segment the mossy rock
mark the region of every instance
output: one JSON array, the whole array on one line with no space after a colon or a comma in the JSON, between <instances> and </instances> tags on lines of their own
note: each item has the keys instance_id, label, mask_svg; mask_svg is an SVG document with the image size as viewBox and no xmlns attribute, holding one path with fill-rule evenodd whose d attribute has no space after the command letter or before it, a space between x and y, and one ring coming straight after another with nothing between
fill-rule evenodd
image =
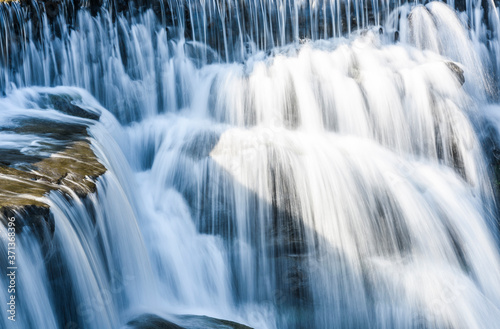
<instances>
[{"instance_id":1,"label":"mossy rock","mask_svg":"<svg viewBox=\"0 0 500 329\"><path fill-rule=\"evenodd\" d=\"M58 189L65 190L70 189L78 195L83 196L96 190L95 182L96 178L105 173L106 169L97 159L90 146L87 141L77 141L72 143L61 151L53 154L49 157L33 164L31 171L25 171L0 164L0 184L3 188L0 192L0 208L9 207L16 207L30 205L34 205L43 207L47 206L39 199L51 191Z\"/></svg>"},{"instance_id":2,"label":"mossy rock","mask_svg":"<svg viewBox=\"0 0 500 329\"><path fill-rule=\"evenodd\" d=\"M68 195L74 193L80 197L84 197L96 191L95 179L106 172L105 167L98 162L88 142L79 141L72 144L64 150L54 154L50 157L34 164L32 171L25 171L0 165L0 184L1 188L0 195L0 221L3 225L7 225L7 218L16 217L16 227L17 233L21 233L26 226L31 227L33 232L39 237L50 236L54 233L54 221L49 208L42 197L54 190L58 190Z\"/></svg>"},{"instance_id":3,"label":"mossy rock","mask_svg":"<svg viewBox=\"0 0 500 329\"><path fill-rule=\"evenodd\" d=\"M35 149L28 152L22 149L22 145L17 149L0 149L0 220L5 226L6 218L14 216L18 219L24 218L31 223L49 223L48 227L53 231L53 227L51 223L49 206L43 197L55 190L69 196L75 195L82 198L96 191L96 181L98 177L105 173L106 169L98 160L92 149L87 131L89 125L100 117L97 113L74 105L74 97L69 95L41 94L41 109L56 110L74 118L60 117L48 117L42 118L20 115L9 121L8 125L0 127L0 132L31 138L37 141Z\"/></svg>"}]
</instances>

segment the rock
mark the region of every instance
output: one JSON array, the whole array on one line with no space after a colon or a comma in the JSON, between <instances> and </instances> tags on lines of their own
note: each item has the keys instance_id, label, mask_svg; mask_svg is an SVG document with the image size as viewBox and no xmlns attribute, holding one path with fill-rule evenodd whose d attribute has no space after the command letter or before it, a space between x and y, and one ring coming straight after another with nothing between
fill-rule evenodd
<instances>
[{"instance_id":1,"label":"rock","mask_svg":"<svg viewBox=\"0 0 500 329\"><path fill-rule=\"evenodd\" d=\"M55 153L51 156L33 164L23 170L3 165L0 165L0 185L2 189L0 193L0 219L5 226L7 217L14 216L18 218L30 218L30 222L35 226L48 224L51 232L53 232L53 225L50 217L49 206L39 199L53 190L59 190L66 194L75 193L80 197L84 197L88 194L96 191L95 179L106 172L106 168L99 162L91 149L88 141L78 141L72 143L60 152Z\"/></svg>"},{"instance_id":2,"label":"rock","mask_svg":"<svg viewBox=\"0 0 500 329\"><path fill-rule=\"evenodd\" d=\"M153 314L144 314L127 323L128 328L132 329L251 329L253 328L231 321L208 317L207 316L189 315L175 316L175 323L162 318Z\"/></svg>"},{"instance_id":3,"label":"rock","mask_svg":"<svg viewBox=\"0 0 500 329\"><path fill-rule=\"evenodd\" d=\"M16 233L21 233L25 227L30 227L35 235L43 242L44 236L52 236L54 232L54 220L48 207L42 204L42 205L33 204L20 207L4 207L0 208L0 219L5 226L6 224L6 219L12 217L16 218Z\"/></svg>"},{"instance_id":4,"label":"rock","mask_svg":"<svg viewBox=\"0 0 500 329\"><path fill-rule=\"evenodd\" d=\"M462 68L461 68L454 62L449 61L445 63L448 67L455 75L460 84L463 85L465 82L464 72Z\"/></svg>"},{"instance_id":5,"label":"rock","mask_svg":"<svg viewBox=\"0 0 500 329\"><path fill-rule=\"evenodd\" d=\"M192 315L183 315L178 317L180 320L182 325L190 329L252 329L251 327L231 321L204 316Z\"/></svg>"},{"instance_id":6,"label":"rock","mask_svg":"<svg viewBox=\"0 0 500 329\"><path fill-rule=\"evenodd\" d=\"M59 13L59 6L61 2L60 0L46 0L44 6L45 4L45 10L46 14L49 19L53 19L56 18Z\"/></svg>"},{"instance_id":7,"label":"rock","mask_svg":"<svg viewBox=\"0 0 500 329\"><path fill-rule=\"evenodd\" d=\"M63 94L54 94L46 93L41 95L43 102L42 106L46 108L52 108L60 112L73 116L88 119L94 120L98 120L100 116L100 112L84 109L74 104L75 100L81 100L79 99L75 99L75 95Z\"/></svg>"},{"instance_id":8,"label":"rock","mask_svg":"<svg viewBox=\"0 0 500 329\"><path fill-rule=\"evenodd\" d=\"M66 195L76 195L81 198L85 198L88 194L96 192L96 179L106 172L106 168L100 163L91 148L87 133L88 123L81 121L67 122L21 116L13 118L9 126L0 127L1 132L11 133L17 136L32 135L37 136L41 139L35 143L40 146L28 151L21 149L0 149L0 220L5 226L8 217L16 217L21 232L23 226L27 225L43 228L34 232L54 232L54 227L49 208L42 198L50 192L57 190ZM99 115L72 104L68 95L47 95L47 103L43 104L48 108L57 110L73 116L88 119L98 119Z\"/></svg>"},{"instance_id":9,"label":"rock","mask_svg":"<svg viewBox=\"0 0 500 329\"><path fill-rule=\"evenodd\" d=\"M128 327L136 329L185 329L171 322L161 318L155 315L150 314L141 315L141 316L127 323Z\"/></svg>"},{"instance_id":10,"label":"rock","mask_svg":"<svg viewBox=\"0 0 500 329\"><path fill-rule=\"evenodd\" d=\"M481 144L483 152L487 156L489 168L488 169L491 174L491 185L494 192L497 214L500 214L500 134L494 126L490 120L483 118L481 124L484 130L483 136ZM500 217L497 216L496 224L499 231L500 229Z\"/></svg>"},{"instance_id":11,"label":"rock","mask_svg":"<svg viewBox=\"0 0 500 329\"><path fill-rule=\"evenodd\" d=\"M87 137L87 125L79 123L60 122L56 122L52 120L42 119L29 117L27 118L18 118L12 119L16 126L12 128L5 128L4 131L10 131L17 134L30 134L44 137L63 142L82 140ZM54 143L54 148L58 144Z\"/></svg>"},{"instance_id":12,"label":"rock","mask_svg":"<svg viewBox=\"0 0 500 329\"><path fill-rule=\"evenodd\" d=\"M456 0L455 3L455 9L460 12L462 12L466 10L466 5L467 1L465 0Z\"/></svg>"},{"instance_id":13,"label":"rock","mask_svg":"<svg viewBox=\"0 0 500 329\"><path fill-rule=\"evenodd\" d=\"M88 6L92 15L95 16L97 15L103 4L103 1L101 0L89 0L88 2Z\"/></svg>"}]
</instances>

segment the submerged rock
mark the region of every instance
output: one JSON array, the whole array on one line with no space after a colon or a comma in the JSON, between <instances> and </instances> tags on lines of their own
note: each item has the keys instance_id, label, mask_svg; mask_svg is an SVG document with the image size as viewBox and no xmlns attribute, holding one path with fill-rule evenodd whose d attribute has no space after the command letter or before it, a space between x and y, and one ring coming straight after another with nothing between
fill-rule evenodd
<instances>
[{"instance_id":1,"label":"submerged rock","mask_svg":"<svg viewBox=\"0 0 500 329\"><path fill-rule=\"evenodd\" d=\"M129 328L140 329L185 329L171 322L152 314L146 314L141 316L131 321L127 324Z\"/></svg>"},{"instance_id":2,"label":"submerged rock","mask_svg":"<svg viewBox=\"0 0 500 329\"><path fill-rule=\"evenodd\" d=\"M459 65L454 62L449 61L447 62L446 63L447 67L454 73L457 79L462 86L465 82L464 71Z\"/></svg>"},{"instance_id":3,"label":"submerged rock","mask_svg":"<svg viewBox=\"0 0 500 329\"><path fill-rule=\"evenodd\" d=\"M205 316L189 315L176 316L174 321L177 323L169 321L153 314L144 314L127 323L128 328L132 329L251 329L253 328L231 321L213 318Z\"/></svg>"}]
</instances>

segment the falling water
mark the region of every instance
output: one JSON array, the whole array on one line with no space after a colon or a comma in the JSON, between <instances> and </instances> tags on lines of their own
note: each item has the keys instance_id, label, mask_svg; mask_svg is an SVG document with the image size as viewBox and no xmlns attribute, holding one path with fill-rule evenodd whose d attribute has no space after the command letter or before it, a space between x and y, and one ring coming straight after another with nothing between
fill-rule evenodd
<instances>
[{"instance_id":1,"label":"falling water","mask_svg":"<svg viewBox=\"0 0 500 329\"><path fill-rule=\"evenodd\" d=\"M86 126L93 150L108 171L97 180L97 192L85 196L54 190L39 200L49 204L51 223L46 227L28 225L18 234L17 321L12 323L2 310L0 328L138 328L136 318L151 313L187 328L218 327L193 314L229 320L258 328L500 328L500 267L497 181L500 177L500 77L500 16L494 2L414 2L343 0L169 0L148 3L103 1L102 7L78 2L0 4L0 149L26 155L51 156L44 145L55 142L44 133L28 135L12 131L23 120L33 118ZM56 103L47 102L47 96L64 97L90 116L78 116L61 112ZM1 303L6 309L8 279L2 276ZM0 249L7 255L7 233L2 229ZM18 211L15 216L29 223L35 220Z\"/></svg>"}]
</instances>

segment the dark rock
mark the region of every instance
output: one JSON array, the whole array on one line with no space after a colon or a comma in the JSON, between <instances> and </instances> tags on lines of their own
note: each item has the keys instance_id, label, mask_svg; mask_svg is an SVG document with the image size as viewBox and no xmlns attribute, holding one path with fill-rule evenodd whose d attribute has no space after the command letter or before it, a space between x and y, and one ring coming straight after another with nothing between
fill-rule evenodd
<instances>
[{"instance_id":1,"label":"dark rock","mask_svg":"<svg viewBox=\"0 0 500 329\"><path fill-rule=\"evenodd\" d=\"M189 315L175 316L175 323L162 318L153 314L144 314L127 323L127 327L135 329L253 329L249 327L235 322L203 316L193 315Z\"/></svg>"},{"instance_id":2,"label":"dark rock","mask_svg":"<svg viewBox=\"0 0 500 329\"><path fill-rule=\"evenodd\" d=\"M445 63L448 67L455 75L460 84L463 85L465 82L464 72L462 68L459 67L456 63L449 61Z\"/></svg>"},{"instance_id":3,"label":"dark rock","mask_svg":"<svg viewBox=\"0 0 500 329\"><path fill-rule=\"evenodd\" d=\"M495 220L498 229L500 232L500 134L493 123L485 118L482 119L481 126L483 129L483 135L481 144L483 152L487 156L489 165L488 168L491 176L491 185L495 196L496 212Z\"/></svg>"},{"instance_id":4,"label":"dark rock","mask_svg":"<svg viewBox=\"0 0 500 329\"><path fill-rule=\"evenodd\" d=\"M43 105L44 107L54 109L61 112L69 115L87 119L95 120L99 120L100 114L96 111L91 111L80 107L74 104L74 95L58 94L42 94L42 98L44 99Z\"/></svg>"},{"instance_id":5,"label":"dark rock","mask_svg":"<svg viewBox=\"0 0 500 329\"><path fill-rule=\"evenodd\" d=\"M461 12L466 10L466 5L467 1L465 0L455 0L455 8L456 10Z\"/></svg>"},{"instance_id":6,"label":"dark rock","mask_svg":"<svg viewBox=\"0 0 500 329\"><path fill-rule=\"evenodd\" d=\"M252 329L252 328L242 324L237 323L232 321L214 318L206 316L190 315L184 315L176 317L180 319L180 324L187 329Z\"/></svg>"},{"instance_id":7,"label":"dark rock","mask_svg":"<svg viewBox=\"0 0 500 329\"><path fill-rule=\"evenodd\" d=\"M56 122L51 120L26 117L13 119L13 123L17 126L1 129L4 131L11 131L17 134L28 134L46 137L59 141L74 141L86 138L87 134L87 126L82 123Z\"/></svg>"},{"instance_id":8,"label":"dark rock","mask_svg":"<svg viewBox=\"0 0 500 329\"><path fill-rule=\"evenodd\" d=\"M27 164L36 162L41 161L44 157L38 154L28 155L21 152L20 150L7 148L0 148L0 165L9 166L14 166L20 163Z\"/></svg>"},{"instance_id":9,"label":"dark rock","mask_svg":"<svg viewBox=\"0 0 500 329\"><path fill-rule=\"evenodd\" d=\"M203 159L209 157L211 150L215 147L218 142L220 137L219 133L207 130L198 133L190 138L190 140L185 143L182 148L183 153L187 156L195 160Z\"/></svg>"},{"instance_id":10,"label":"dark rock","mask_svg":"<svg viewBox=\"0 0 500 329\"><path fill-rule=\"evenodd\" d=\"M127 325L132 328L137 329L185 329L171 322L152 314L145 314L127 323Z\"/></svg>"},{"instance_id":11,"label":"dark rock","mask_svg":"<svg viewBox=\"0 0 500 329\"><path fill-rule=\"evenodd\" d=\"M128 1L122 0L116 0L112 2L115 7L116 11L119 13L124 12L128 7Z\"/></svg>"},{"instance_id":12,"label":"dark rock","mask_svg":"<svg viewBox=\"0 0 500 329\"><path fill-rule=\"evenodd\" d=\"M59 13L59 6L61 2L60 0L50 0L45 2L45 11L49 19L54 19Z\"/></svg>"},{"instance_id":13,"label":"dark rock","mask_svg":"<svg viewBox=\"0 0 500 329\"><path fill-rule=\"evenodd\" d=\"M5 227L7 224L8 218L14 217L16 220L16 233L21 233L25 227L30 227L34 233L38 234L41 237L46 234L52 235L54 232L54 220L48 207L44 205L28 205L28 206L16 208L15 207L11 208L5 207L0 208L0 220Z\"/></svg>"},{"instance_id":14,"label":"dark rock","mask_svg":"<svg viewBox=\"0 0 500 329\"><path fill-rule=\"evenodd\" d=\"M96 16L100 9L103 4L103 1L101 0L90 0L89 3L89 7L92 15L95 16Z\"/></svg>"}]
</instances>

